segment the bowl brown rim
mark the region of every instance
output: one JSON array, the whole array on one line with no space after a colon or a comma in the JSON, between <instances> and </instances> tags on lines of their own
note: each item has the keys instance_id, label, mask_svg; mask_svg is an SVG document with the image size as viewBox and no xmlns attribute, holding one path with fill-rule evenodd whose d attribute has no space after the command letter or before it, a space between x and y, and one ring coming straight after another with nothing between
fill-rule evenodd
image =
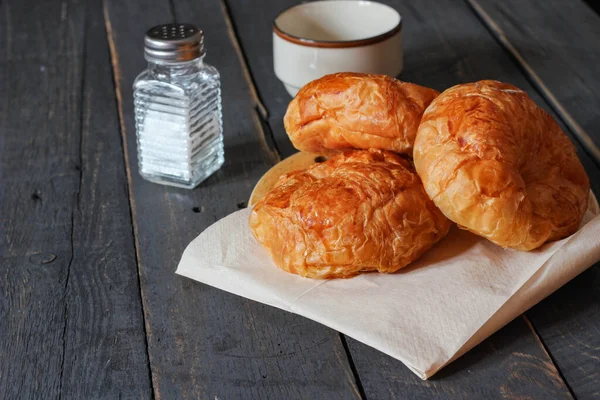
<instances>
[{"instance_id":1,"label":"bowl brown rim","mask_svg":"<svg viewBox=\"0 0 600 400\"><path fill-rule=\"evenodd\" d=\"M309 4L335 1L333 0L321 0L308 3L300 3L279 12L273 19L273 32L278 36L287 41L300 45L309 47L332 48L342 48L359 47L381 42L392 37L401 31L403 18L400 13L392 7L376 1L368 1L366 2L382 5L391 9L399 16L399 23L391 29L378 35L361 39L333 41L310 39L297 36L286 32L277 26L276 20L284 13L294 8L303 6Z\"/></svg>"}]
</instances>

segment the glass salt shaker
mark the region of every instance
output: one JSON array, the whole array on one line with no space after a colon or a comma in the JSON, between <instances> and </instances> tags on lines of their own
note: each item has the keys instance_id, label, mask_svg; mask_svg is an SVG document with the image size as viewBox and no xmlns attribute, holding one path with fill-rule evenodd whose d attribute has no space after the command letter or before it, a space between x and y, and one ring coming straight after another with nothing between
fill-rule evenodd
<instances>
[{"instance_id":1,"label":"glass salt shaker","mask_svg":"<svg viewBox=\"0 0 600 400\"><path fill-rule=\"evenodd\" d=\"M193 188L219 169L224 164L220 78L217 69L202 62L205 54L203 32L191 24L166 24L153 27L145 33L145 58L148 62L148 68L137 77L134 83L134 100L139 169L141 176L152 182L186 188Z\"/></svg>"}]
</instances>

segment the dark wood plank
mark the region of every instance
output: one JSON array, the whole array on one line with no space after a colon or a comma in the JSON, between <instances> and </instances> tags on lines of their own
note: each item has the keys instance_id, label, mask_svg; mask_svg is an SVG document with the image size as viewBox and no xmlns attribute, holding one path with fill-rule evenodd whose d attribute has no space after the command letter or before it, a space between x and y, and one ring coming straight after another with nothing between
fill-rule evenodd
<instances>
[{"instance_id":1,"label":"dark wood plank","mask_svg":"<svg viewBox=\"0 0 600 400\"><path fill-rule=\"evenodd\" d=\"M600 63L600 17L582 1L556 0L503 1L495 0L467 0L477 14L507 50L513 55L535 86L583 144L588 153L600 164L600 88L600 79L597 68Z\"/></svg>"},{"instance_id":2,"label":"dark wood plank","mask_svg":"<svg viewBox=\"0 0 600 400\"><path fill-rule=\"evenodd\" d=\"M597 264L566 285L557 293L549 297L534 307L526 313L531 322L575 396L579 399L600 399L600 265Z\"/></svg>"},{"instance_id":3,"label":"dark wood plank","mask_svg":"<svg viewBox=\"0 0 600 400\"><path fill-rule=\"evenodd\" d=\"M388 396L393 393L400 397L404 391L419 392L415 387L421 388L421 396L459 397L477 395L472 390L493 397L501 397L500 388L516 393L537 395L550 395L543 390L556 391L555 395L568 395L568 391L544 350L524 320L518 319L462 359L447 367L440 375L444 378L440 385L419 383L406 369L399 367L399 363L375 352L349 338L348 343L367 396ZM466 5L454 2L383 1L399 10L404 17L405 47L405 69L400 78L442 90L457 83L489 78L511 82L529 91L536 101L547 109L548 105L531 86L514 63L489 34ZM295 2L278 2L258 8L252 2L244 0L228 0L227 4L259 95L269 114L269 120L279 147L285 149L291 147L280 122L289 98L282 85L272 72L271 24L256 24L256 20L271 20L279 11ZM575 140L579 154L591 177L596 193L600 188L600 175L594 163ZM384 372L375 365L395 366L390 374L398 377L387 386L376 374ZM528 385L513 377L525 375L529 376ZM511 334L518 335L507 342L504 337ZM477 382L472 389L465 382ZM554 296L560 300L560 292Z\"/></svg>"},{"instance_id":4,"label":"dark wood plank","mask_svg":"<svg viewBox=\"0 0 600 400\"><path fill-rule=\"evenodd\" d=\"M521 318L514 321L454 362L427 381L420 381L413 376L398 371L398 362L390 357L382 356L375 350L354 341L349 344L351 349L356 367L360 373L362 383L368 398L424 399L544 399L571 398L569 391L554 366L540 347L528 327Z\"/></svg>"},{"instance_id":5,"label":"dark wood plank","mask_svg":"<svg viewBox=\"0 0 600 400\"><path fill-rule=\"evenodd\" d=\"M68 286L69 295L66 344L61 397L80 399L97 397L112 398L149 398L152 392L138 277L132 225L127 190L127 184L118 116L107 37L102 12L102 1L95 0L87 2L86 16L84 82L82 101L81 174L73 231L74 251Z\"/></svg>"},{"instance_id":6,"label":"dark wood plank","mask_svg":"<svg viewBox=\"0 0 600 400\"><path fill-rule=\"evenodd\" d=\"M258 97L257 101L260 105L259 109L264 110L262 116L282 158L287 157L298 151L291 145L283 126L283 117L288 104L291 98L273 72L272 36L272 20L279 12L296 3L292 1L274 1L262 2L259 7L251 0L223 0L228 13L233 22L233 30L240 44L243 56L249 70L255 91Z\"/></svg>"},{"instance_id":7,"label":"dark wood plank","mask_svg":"<svg viewBox=\"0 0 600 400\"><path fill-rule=\"evenodd\" d=\"M222 80L226 162L222 169L193 192L144 182L138 174L131 85L135 77L146 65L143 56L143 32L151 26L171 19L168 1L123 2L115 0L106 2L106 16L112 42L113 61L117 80L130 178L131 199L138 247L141 285L147 328L149 352L155 396L162 398L357 398L358 394L347 358L337 333L309 320L229 294L175 275L174 271L185 246L204 229L217 220L245 205L254 183L278 159L266 145L243 72L228 34L220 3L216 1L175 2L174 9L181 19L198 25L206 34L207 62L219 68Z\"/></svg>"},{"instance_id":8,"label":"dark wood plank","mask_svg":"<svg viewBox=\"0 0 600 400\"><path fill-rule=\"evenodd\" d=\"M0 91L3 95L0 117L0 216L0 360L0 398L85 398L150 397L151 392L132 231L114 94L112 90L110 61L99 1L86 3L75 1L4 1L0 9Z\"/></svg>"},{"instance_id":9,"label":"dark wood plank","mask_svg":"<svg viewBox=\"0 0 600 400\"><path fill-rule=\"evenodd\" d=\"M589 144L591 155L600 153L594 147L600 143L600 80L596 66L600 63L600 17L580 1L543 1L533 0L525 2L482 0L469 0L473 9L505 48L511 52L550 104L567 123L573 132L584 138L588 135L594 143ZM600 265L597 264L560 290L559 294L550 297L526 313L575 395L581 399L600 397L600 295ZM600 182L599 174L589 173L597 195Z\"/></svg>"}]
</instances>

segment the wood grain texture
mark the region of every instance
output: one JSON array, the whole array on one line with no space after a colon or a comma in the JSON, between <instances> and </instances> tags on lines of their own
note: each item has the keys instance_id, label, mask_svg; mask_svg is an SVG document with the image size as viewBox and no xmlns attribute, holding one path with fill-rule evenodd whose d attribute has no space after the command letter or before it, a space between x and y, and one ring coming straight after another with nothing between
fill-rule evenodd
<instances>
[{"instance_id":1,"label":"wood grain texture","mask_svg":"<svg viewBox=\"0 0 600 400\"><path fill-rule=\"evenodd\" d=\"M143 398L151 395L150 383L128 201L114 96L111 87L110 62L99 2L55 1L4 1L0 7L0 90L2 94L0 120L0 274L0 398Z\"/></svg>"},{"instance_id":2,"label":"wood grain texture","mask_svg":"<svg viewBox=\"0 0 600 400\"><path fill-rule=\"evenodd\" d=\"M600 167L600 115L597 111L600 107L600 80L596 66L600 63L600 17L581 1L555 0L548 1L538 0L521 1L515 0L506 1L490 0L467 0L482 21L513 56L536 87L580 141Z\"/></svg>"},{"instance_id":3,"label":"wood grain texture","mask_svg":"<svg viewBox=\"0 0 600 400\"><path fill-rule=\"evenodd\" d=\"M399 372L398 361L356 341L349 341L349 347L352 352L355 365L361 376L361 381L368 398L425 399L547 399L572 398L568 390L553 364L540 347L522 319L517 319L454 362L427 381L421 381L410 374Z\"/></svg>"},{"instance_id":4,"label":"wood grain texture","mask_svg":"<svg viewBox=\"0 0 600 400\"><path fill-rule=\"evenodd\" d=\"M536 331L577 399L595 399L600 398L600 265L596 264L563 287L556 294L549 297L531 309L526 313Z\"/></svg>"},{"instance_id":5,"label":"wood grain texture","mask_svg":"<svg viewBox=\"0 0 600 400\"><path fill-rule=\"evenodd\" d=\"M483 393L492 397L502 397L506 391L536 397L540 395L569 396L568 390L541 345L521 318L499 332L470 353L441 372L442 381L436 386L413 379L410 373L397 362L350 339L348 341L362 384L368 397L388 397L393 394L400 398L422 386L421 396L461 397ZM404 19L405 70L399 78L441 90L458 83L490 78L507 81L527 90L537 103L549 110L549 106L528 82L518 68L478 20L467 5L451 1L383 1L399 10ZM268 112L278 146L283 149L290 145L282 126L277 123L284 115L289 97L273 73L270 25L253 23L259 19L270 19L293 2L274 2L259 9L248 0L227 0L231 15L259 95ZM594 190L600 194L600 174L595 164L582 149L578 142L574 141L580 156L590 176ZM393 365L397 378L387 385L377 375L380 371L373 365ZM481 359L485 362L476 368L464 367L473 363L469 358ZM517 334L508 343L502 338L510 334ZM563 289L553 296L560 302ZM510 349L509 354L504 350L499 353L493 348ZM516 375L528 378L519 380L511 378ZM445 376L452 376L451 383L446 383Z\"/></svg>"},{"instance_id":6,"label":"wood grain texture","mask_svg":"<svg viewBox=\"0 0 600 400\"><path fill-rule=\"evenodd\" d=\"M182 20L196 24L205 32L206 62L216 66L221 73L225 140L225 166L196 189L191 191L157 185L142 180L138 173L131 87L135 77L146 66L143 56L143 33L148 27L171 20L168 2L151 1L127 2L108 0L105 13L111 39L128 161L132 206L139 256L141 285L154 390L157 398L292 398L357 398L358 394L346 355L336 333L312 321L198 283L174 274L179 259L186 245L210 224L245 205L254 184L277 159L263 138L246 81L229 37L219 1L174 1L174 11Z\"/></svg>"}]
</instances>

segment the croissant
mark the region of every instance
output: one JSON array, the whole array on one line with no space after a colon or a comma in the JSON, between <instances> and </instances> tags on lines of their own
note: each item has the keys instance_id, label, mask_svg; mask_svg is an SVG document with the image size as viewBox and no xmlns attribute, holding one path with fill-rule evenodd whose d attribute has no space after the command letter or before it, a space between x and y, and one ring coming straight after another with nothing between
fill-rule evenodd
<instances>
[{"instance_id":1,"label":"croissant","mask_svg":"<svg viewBox=\"0 0 600 400\"><path fill-rule=\"evenodd\" d=\"M427 197L420 180L409 161L394 153L378 150L356 150L337 155L322 163L283 176L272 190L254 206L248 222L255 237L270 253L276 265L288 272L311 278L347 278L366 271L392 273L412 262L448 233L451 224Z\"/></svg>"},{"instance_id":2,"label":"croissant","mask_svg":"<svg viewBox=\"0 0 600 400\"><path fill-rule=\"evenodd\" d=\"M295 147L301 151L327 154L352 149L366 149L373 148L392 151L412 155L412 149L418 126L424 110L437 95L437 91L414 84L402 82L384 75L373 75L354 73L338 73L325 76L309 83L303 87L289 105L284 118L284 125L290 139Z\"/></svg>"},{"instance_id":3,"label":"croissant","mask_svg":"<svg viewBox=\"0 0 600 400\"><path fill-rule=\"evenodd\" d=\"M460 226L486 238L501 246L521 250L532 250L546 242L563 238L577 231L587 207L590 186L588 178L571 142L552 117L534 103L525 92L514 86L489 80L455 86L443 92L428 107L419 126L414 148L414 163L428 195L445 215Z\"/></svg>"}]
</instances>

